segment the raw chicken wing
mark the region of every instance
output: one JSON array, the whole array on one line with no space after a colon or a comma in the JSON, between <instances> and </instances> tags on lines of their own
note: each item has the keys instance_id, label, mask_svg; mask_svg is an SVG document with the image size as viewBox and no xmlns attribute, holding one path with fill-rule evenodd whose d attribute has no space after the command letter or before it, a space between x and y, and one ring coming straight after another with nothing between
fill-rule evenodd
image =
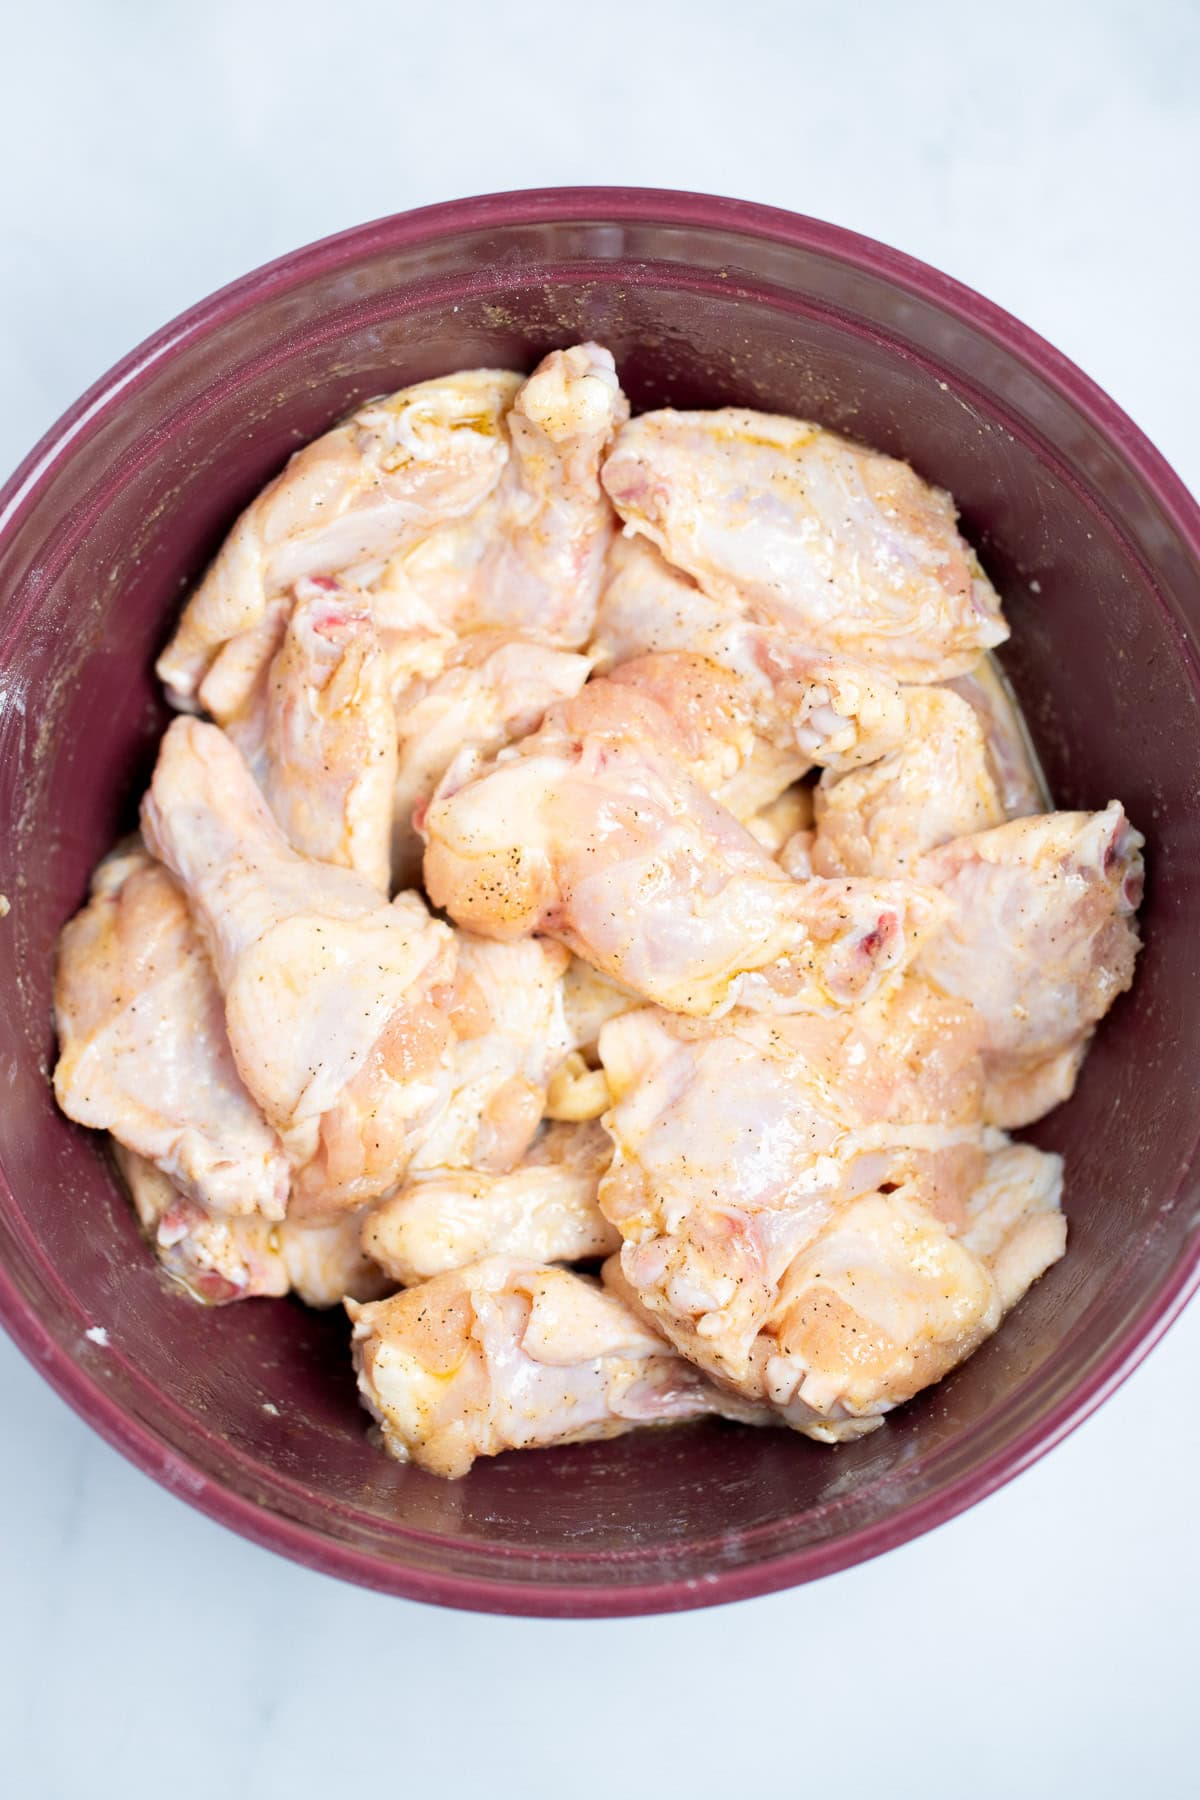
<instances>
[{"instance_id":1,"label":"raw chicken wing","mask_svg":"<svg viewBox=\"0 0 1200 1800\"><path fill-rule=\"evenodd\" d=\"M536 729L550 705L577 693L588 677L591 661L583 655L542 645L509 633L480 631L463 638L432 679L417 679L396 696L395 711L399 734L399 759L394 799L393 873L400 886L415 885L420 879L423 844L413 824L414 813L423 814L425 804L454 758L469 751L480 759Z\"/></svg>"},{"instance_id":2,"label":"raw chicken wing","mask_svg":"<svg viewBox=\"0 0 1200 1800\"><path fill-rule=\"evenodd\" d=\"M274 1224L257 1211L233 1216L214 1214L183 1194L156 1166L114 1142L114 1151L140 1221L164 1270L198 1299L214 1305L255 1297L277 1297L293 1291L307 1304L320 1308L338 1304L347 1296L361 1300L377 1299L392 1285L361 1248L361 1216L351 1213L325 1227L307 1227L288 1219Z\"/></svg>"},{"instance_id":3,"label":"raw chicken wing","mask_svg":"<svg viewBox=\"0 0 1200 1800\"><path fill-rule=\"evenodd\" d=\"M506 372L478 369L423 383L359 407L351 418L300 450L243 513L188 605L175 635L156 666L174 704L193 707L197 689L220 646L262 625L268 603L303 576L334 575L385 559L427 535L438 523L475 509L498 482L510 452L502 420L519 386L519 378ZM253 664L243 674L251 682L256 672Z\"/></svg>"},{"instance_id":4,"label":"raw chicken wing","mask_svg":"<svg viewBox=\"0 0 1200 1800\"><path fill-rule=\"evenodd\" d=\"M599 466L615 432L629 415L610 352L589 342L550 353L518 390L504 427L512 455L496 493L461 522L449 525L395 558L376 583L381 621L396 604L418 599L458 632L495 626L567 648L583 648L591 635L607 549L616 529L616 519L599 483Z\"/></svg>"},{"instance_id":5,"label":"raw chicken wing","mask_svg":"<svg viewBox=\"0 0 1200 1800\"><path fill-rule=\"evenodd\" d=\"M718 1390L609 1292L580 1274L497 1255L365 1307L348 1300L360 1394L381 1427L384 1445L392 1456L448 1478L464 1475L476 1458L515 1449L609 1438L644 1424L665 1423L715 1414L764 1423L766 1413Z\"/></svg>"},{"instance_id":6,"label":"raw chicken wing","mask_svg":"<svg viewBox=\"0 0 1200 1800\"><path fill-rule=\"evenodd\" d=\"M597 1186L612 1157L612 1144L601 1125L551 1124L522 1163L509 1174L490 1174L472 1169L432 1169L409 1179L402 1191L365 1217L362 1242L365 1252L396 1280L408 1285L499 1253L543 1263L571 1262L608 1254L618 1246L620 1236L598 1209Z\"/></svg>"},{"instance_id":7,"label":"raw chicken wing","mask_svg":"<svg viewBox=\"0 0 1200 1800\"><path fill-rule=\"evenodd\" d=\"M615 1104L605 1121L617 1151L600 1191L601 1208L623 1233L622 1269L638 1299L675 1344L712 1373L743 1384L751 1380L756 1339L772 1315L787 1268L842 1202L889 1183L919 1180L930 1205L952 1226L965 1222L967 1199L983 1172L979 1027L970 1007L942 999L911 979L893 996L835 1018L735 1014L715 1022L697 1022L649 1009L613 1020L601 1032L600 1053Z\"/></svg>"},{"instance_id":8,"label":"raw chicken wing","mask_svg":"<svg viewBox=\"0 0 1200 1800\"><path fill-rule=\"evenodd\" d=\"M923 852L947 841L1004 823L1005 809L991 772L984 733L976 712L966 700L942 687L931 686L906 690L906 728L903 743L881 759L843 773L826 771L815 790L816 835L811 848L812 868L817 875L909 876Z\"/></svg>"},{"instance_id":9,"label":"raw chicken wing","mask_svg":"<svg viewBox=\"0 0 1200 1800\"><path fill-rule=\"evenodd\" d=\"M735 598L712 599L688 576L668 562L649 539L626 527L611 544L589 652L601 670L648 653L675 650L690 651L745 618L745 610Z\"/></svg>"},{"instance_id":10,"label":"raw chicken wing","mask_svg":"<svg viewBox=\"0 0 1200 1800\"><path fill-rule=\"evenodd\" d=\"M214 959L233 1053L241 1078L284 1138L296 1166L292 1212L308 1222L324 1222L390 1191L446 1098L451 1033L446 1007L455 964L451 932L431 919L417 894L402 894L389 906L361 875L303 857L290 847L266 807L238 751L216 727L180 718L167 730L143 812L146 839L183 883Z\"/></svg>"},{"instance_id":11,"label":"raw chicken wing","mask_svg":"<svg viewBox=\"0 0 1200 1800\"><path fill-rule=\"evenodd\" d=\"M874 760L900 743L905 727L904 702L892 677L846 656L803 646L794 632L748 622L737 605L710 600L660 556L645 539L621 537L610 554L610 577L592 654L618 680L654 694L693 740L692 771L714 796L744 820L768 804L813 762L839 769ZM619 595L634 615L618 633L603 608Z\"/></svg>"},{"instance_id":12,"label":"raw chicken wing","mask_svg":"<svg viewBox=\"0 0 1200 1800\"><path fill-rule=\"evenodd\" d=\"M562 1005L562 978L569 958L560 945L533 938L505 944L463 933L457 935L457 968L448 1011L455 1038L449 1061L450 1094L443 1111L425 1135L412 1161L411 1169L465 1168L502 1173L515 1167L533 1139L545 1109L548 1082L571 1046Z\"/></svg>"},{"instance_id":13,"label":"raw chicken wing","mask_svg":"<svg viewBox=\"0 0 1200 1800\"><path fill-rule=\"evenodd\" d=\"M137 848L112 854L95 872L90 901L65 929L60 942L55 998L60 1055L54 1076L55 1094L63 1111L80 1123L111 1131L123 1145L152 1161L189 1200L219 1213L260 1212L266 1219L283 1219L291 1174L279 1139L242 1083L229 1046L220 991L180 889L168 872Z\"/></svg>"},{"instance_id":14,"label":"raw chicken wing","mask_svg":"<svg viewBox=\"0 0 1200 1800\"><path fill-rule=\"evenodd\" d=\"M857 1004L909 961L943 915L937 897L908 883L792 883L752 837L686 774L686 743L661 705L635 689L606 680L589 684L574 700L552 709L541 729L458 787L453 766L426 813L425 879L428 892L460 925L502 940L545 931L622 985L675 1010L703 1015L740 1004L808 1010Z\"/></svg>"},{"instance_id":15,"label":"raw chicken wing","mask_svg":"<svg viewBox=\"0 0 1200 1800\"><path fill-rule=\"evenodd\" d=\"M891 678L850 659L798 647L783 633L756 626L739 626L706 641L701 652L655 652L617 666L606 679L619 688L631 687L656 702L671 719L673 730L668 738L696 781L739 819L746 820L771 803L815 762L831 769L851 768L885 754L901 741L906 721L902 694Z\"/></svg>"},{"instance_id":16,"label":"raw chicken wing","mask_svg":"<svg viewBox=\"0 0 1200 1800\"><path fill-rule=\"evenodd\" d=\"M601 474L604 485L624 521L649 538L712 598L745 607L759 621L786 627L803 642L883 664L901 681L931 681L964 672L1008 635L995 594L959 531L950 496L925 484L902 462L864 450L819 427L778 416L732 408L698 413L663 411L641 415L623 427Z\"/></svg>"},{"instance_id":17,"label":"raw chicken wing","mask_svg":"<svg viewBox=\"0 0 1200 1800\"><path fill-rule=\"evenodd\" d=\"M1063 1157L1009 1140L1004 1132L990 1128L985 1134L987 1156L985 1176L969 1200L967 1225L961 1234L961 1243L987 1262L998 1287L1004 1311L1010 1310L1039 1276L1066 1251L1067 1223L1062 1213Z\"/></svg>"},{"instance_id":18,"label":"raw chicken wing","mask_svg":"<svg viewBox=\"0 0 1200 1800\"><path fill-rule=\"evenodd\" d=\"M1139 940L1134 917L1143 890L1142 837L1129 824L1118 802L1100 813L1064 812L1020 819L946 844L923 857L916 870L919 879L939 887L952 906L950 920L922 952L920 969L940 990L972 1001L985 1023L986 1118L995 1125L1014 1127L1030 1123L1070 1095L1092 1031L1117 996L1130 986Z\"/></svg>"},{"instance_id":19,"label":"raw chicken wing","mask_svg":"<svg viewBox=\"0 0 1200 1800\"><path fill-rule=\"evenodd\" d=\"M1064 1248L1060 1160L991 1134L999 1148L985 1163L977 1140L958 1171L974 1170L969 1185L949 1197L934 1155L920 1147L937 1139L917 1124L894 1130L889 1172L902 1177L861 1191L862 1178L879 1181L879 1156L853 1147L882 1140L883 1132L861 1128L830 1155L812 1142L814 1122L835 1140L842 1121L835 1109L822 1121L815 1109L831 1100L845 1117L847 1074L840 1094L815 1082L813 1064L807 1070L813 1097L788 1116L760 1076L748 1081L745 1066L709 1070L692 1118L684 1070L667 1063L646 1073L667 1105L654 1121L638 1116L639 1102L655 1103L636 1086L609 1121L619 1140L613 1173L601 1186L602 1205L622 1228L626 1246L605 1268L605 1282L664 1332L698 1365L754 1402L767 1402L790 1426L827 1441L857 1435L969 1355ZM934 1110L939 1103L915 1069L892 1080L894 1110ZM750 1114L731 1105L719 1119L716 1104L731 1073L757 1101ZM898 1047L888 1033L871 1053L902 1065L922 1053L917 1037ZM963 1087L963 1071L942 1070L943 1095ZM697 1144L700 1111L714 1122L708 1142ZM739 1131L753 1136L754 1148L737 1143ZM847 1056L846 1070L861 1069L863 1059Z\"/></svg>"},{"instance_id":20,"label":"raw chicken wing","mask_svg":"<svg viewBox=\"0 0 1200 1800\"><path fill-rule=\"evenodd\" d=\"M281 645L243 709L228 722L227 732L241 750L274 815L295 848L314 859L358 870L386 894L389 884L393 794L397 764L396 722L389 688L389 675L367 599L325 577L296 583L295 604L284 624Z\"/></svg>"},{"instance_id":21,"label":"raw chicken wing","mask_svg":"<svg viewBox=\"0 0 1200 1800\"><path fill-rule=\"evenodd\" d=\"M967 1228L955 1237L922 1203L921 1185L866 1196L843 1207L789 1268L765 1338L764 1385L767 1398L786 1412L804 1403L820 1413L822 1424L807 1430L814 1437L837 1438L848 1432L841 1419L865 1423L901 1404L966 1358L1066 1249L1066 1223L1061 1213L1062 1159L1023 1145L1008 1145L995 1133L1000 1146L988 1156L986 1173L971 1198Z\"/></svg>"},{"instance_id":22,"label":"raw chicken wing","mask_svg":"<svg viewBox=\"0 0 1200 1800\"><path fill-rule=\"evenodd\" d=\"M991 773L1001 800L1006 820L1050 810L1051 796L1023 720L993 656L985 655L970 673L953 678L947 685L968 701L975 710L983 728Z\"/></svg>"},{"instance_id":23,"label":"raw chicken wing","mask_svg":"<svg viewBox=\"0 0 1200 1800\"><path fill-rule=\"evenodd\" d=\"M763 1396L808 1435L827 1442L854 1435L949 1372L996 1329L1005 1311L993 1273L921 1201L920 1189L871 1193L842 1207L787 1269L759 1355ZM805 1424L797 1416L798 1407L808 1407L818 1418Z\"/></svg>"}]
</instances>

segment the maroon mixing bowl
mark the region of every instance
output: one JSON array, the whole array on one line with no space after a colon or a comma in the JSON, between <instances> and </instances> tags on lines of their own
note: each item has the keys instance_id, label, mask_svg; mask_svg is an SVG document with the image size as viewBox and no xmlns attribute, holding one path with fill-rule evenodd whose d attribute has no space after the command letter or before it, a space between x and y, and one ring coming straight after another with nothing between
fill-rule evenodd
<instances>
[{"instance_id":1,"label":"maroon mixing bowl","mask_svg":"<svg viewBox=\"0 0 1200 1800\"><path fill-rule=\"evenodd\" d=\"M1200 634L1200 515L1178 481L1126 417L1056 351L982 299L907 257L824 224L759 207L692 195L595 188L460 201L364 227L284 258L206 301L135 352L66 414L0 496L0 888L12 904L1 924L0 1318L50 1381L111 1443L190 1502L266 1546L370 1586L451 1605L529 1613L610 1615L698 1605L786 1586L864 1559L946 1519L1028 1465L1110 1393L1177 1313L1198 1279L1195 1070L1200 1064L1200 723L1194 642ZM453 1485L389 1462L367 1443L339 1317L266 1300L206 1311L164 1284L96 1139L57 1114L50 1095L52 958L58 929L83 898L92 865L131 820L165 717L150 671L180 598L240 509L294 448L366 396L465 365L529 365L549 347L588 336L612 346L634 407L744 403L811 417L902 457L955 494L1014 626L1005 656L1060 805L1096 808L1118 795L1150 840L1146 940L1135 986L1102 1029L1074 1098L1035 1133L1067 1158L1071 1248L987 1346L874 1435L832 1451L786 1433L701 1425L483 1463Z\"/></svg>"}]
</instances>

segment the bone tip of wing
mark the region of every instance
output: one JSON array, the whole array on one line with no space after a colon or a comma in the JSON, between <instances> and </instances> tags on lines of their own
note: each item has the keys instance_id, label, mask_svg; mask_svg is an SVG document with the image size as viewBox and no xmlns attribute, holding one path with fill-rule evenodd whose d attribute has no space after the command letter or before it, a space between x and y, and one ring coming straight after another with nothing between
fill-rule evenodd
<instances>
[{"instance_id":1,"label":"bone tip of wing","mask_svg":"<svg viewBox=\"0 0 1200 1800\"><path fill-rule=\"evenodd\" d=\"M629 414L623 397L611 352L597 345L589 343L551 352L536 368L521 390L513 408L553 441L608 432Z\"/></svg>"},{"instance_id":2,"label":"bone tip of wing","mask_svg":"<svg viewBox=\"0 0 1200 1800\"><path fill-rule=\"evenodd\" d=\"M162 685L168 703L179 712L194 713L199 711L198 690L207 668L208 658L183 656L177 649L178 631L171 642L155 661L155 673Z\"/></svg>"},{"instance_id":3,"label":"bone tip of wing","mask_svg":"<svg viewBox=\"0 0 1200 1800\"><path fill-rule=\"evenodd\" d=\"M1116 884L1119 910L1129 915L1137 911L1143 897L1145 872L1143 852L1146 841L1144 835L1133 826L1119 800L1110 800L1101 817L1105 827L1101 856L1102 873Z\"/></svg>"}]
</instances>

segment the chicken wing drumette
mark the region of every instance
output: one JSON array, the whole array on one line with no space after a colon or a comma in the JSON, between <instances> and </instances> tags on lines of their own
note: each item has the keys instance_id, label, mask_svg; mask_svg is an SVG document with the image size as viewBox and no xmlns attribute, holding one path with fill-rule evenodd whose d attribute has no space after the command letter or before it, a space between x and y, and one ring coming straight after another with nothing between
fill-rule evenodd
<instances>
[{"instance_id":1,"label":"chicken wing drumette","mask_svg":"<svg viewBox=\"0 0 1200 1800\"><path fill-rule=\"evenodd\" d=\"M142 815L146 839L182 883L216 970L234 1062L245 1085L284 1140L296 1169L291 1207L296 1216L321 1223L390 1191L449 1094L451 1031L448 1008L455 965L452 935L411 892L388 904L361 874L303 857L285 840L237 750L215 726L180 718L167 731Z\"/></svg>"},{"instance_id":2,"label":"chicken wing drumette","mask_svg":"<svg viewBox=\"0 0 1200 1800\"><path fill-rule=\"evenodd\" d=\"M363 1401L381 1425L388 1453L441 1476L461 1477L477 1457L501 1451L608 1438L642 1425L661 1424L715 1414L763 1424L767 1412L715 1387L617 1297L586 1277L552 1267L496 1255L461 1270L441 1275L374 1305L346 1304L354 1326L354 1354Z\"/></svg>"},{"instance_id":3,"label":"chicken wing drumette","mask_svg":"<svg viewBox=\"0 0 1200 1800\"><path fill-rule=\"evenodd\" d=\"M540 730L461 782L453 766L421 822L428 841L424 871L428 892L460 925L503 940L543 931L628 988L675 1010L705 1015L737 1003L786 1010L854 1005L910 960L943 915L938 897L910 883L853 881L793 883L753 837L688 772L693 739L651 693L607 679L589 684L574 700L552 709Z\"/></svg>"}]
</instances>

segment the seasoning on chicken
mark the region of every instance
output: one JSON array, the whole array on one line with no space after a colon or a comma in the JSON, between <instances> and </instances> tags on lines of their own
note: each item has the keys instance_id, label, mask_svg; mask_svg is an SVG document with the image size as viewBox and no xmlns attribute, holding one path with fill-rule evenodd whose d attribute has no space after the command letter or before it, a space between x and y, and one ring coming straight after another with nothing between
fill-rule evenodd
<instances>
[{"instance_id":1,"label":"seasoning on chicken","mask_svg":"<svg viewBox=\"0 0 1200 1800\"><path fill-rule=\"evenodd\" d=\"M718 1021L697 1022L649 1009L613 1020L601 1031L600 1054L615 1104L605 1121L617 1150L600 1190L601 1208L623 1233L623 1272L656 1323L680 1349L714 1373L744 1383L755 1341L774 1311L786 1270L841 1203L884 1186L918 1181L928 1207L955 1228L965 1222L967 1199L983 1173L979 1023L968 1005L942 999L911 979L894 995L834 1018L733 1014Z\"/></svg>"},{"instance_id":2,"label":"seasoning on chicken","mask_svg":"<svg viewBox=\"0 0 1200 1800\"><path fill-rule=\"evenodd\" d=\"M379 561L426 536L439 522L469 512L483 501L500 478L509 453L501 422L520 384L519 377L502 371L476 370L425 382L360 406L349 419L300 450L242 514L188 604L174 636L156 666L174 705L193 708L200 683L221 646L262 625L268 604L302 577L342 574ZM252 659L242 676L249 686L257 672ZM227 689L225 704L234 710L237 701Z\"/></svg>"},{"instance_id":3,"label":"seasoning on chicken","mask_svg":"<svg viewBox=\"0 0 1200 1800\"><path fill-rule=\"evenodd\" d=\"M283 624L280 646L241 710L228 720L226 730L242 752L272 812L295 849L318 860L357 870L386 894L389 889L393 794L397 764L397 731L385 661L369 606L363 594L323 577L296 583L295 603Z\"/></svg>"},{"instance_id":4,"label":"seasoning on chicken","mask_svg":"<svg viewBox=\"0 0 1200 1800\"><path fill-rule=\"evenodd\" d=\"M886 1413L939 1379L973 1352L1041 1274L1063 1254L1067 1230L1061 1214L1061 1160L1026 1146L1006 1146L991 1156L968 1205L965 1229L958 1233L929 1205L920 1177L843 1201L812 1221L814 1227L779 1274L757 1335L748 1335L732 1372L707 1337L687 1344L688 1357L754 1403L768 1403L781 1423L823 1442L843 1441L877 1428ZM604 1264L604 1284L650 1324L664 1327L677 1343L686 1332L660 1312L654 1291L638 1284L627 1250Z\"/></svg>"},{"instance_id":5,"label":"seasoning on chicken","mask_svg":"<svg viewBox=\"0 0 1200 1800\"><path fill-rule=\"evenodd\" d=\"M490 754L536 729L549 706L580 691L592 667L587 656L533 642L510 633L480 630L462 638L433 677L414 680L396 696L395 710L399 736L399 757L394 799L393 873L400 887L419 883L424 846L413 824L414 813L422 814L431 794L455 757L470 753L481 762Z\"/></svg>"},{"instance_id":6,"label":"seasoning on chicken","mask_svg":"<svg viewBox=\"0 0 1200 1800\"><path fill-rule=\"evenodd\" d=\"M259 1212L270 1221L284 1218L290 1173L281 1143L242 1082L231 1053L220 995L209 958L192 924L183 894L172 876L137 847L117 850L94 873L90 900L64 930L60 941L55 997L60 1054L54 1075L55 1094L64 1112L79 1123L110 1131L119 1142L154 1163L188 1200L221 1214Z\"/></svg>"},{"instance_id":7,"label":"seasoning on chicken","mask_svg":"<svg viewBox=\"0 0 1200 1800\"><path fill-rule=\"evenodd\" d=\"M930 681L965 672L1008 635L995 594L959 531L951 497L921 481L906 464L864 449L812 424L734 408L704 412L659 411L642 415L624 426L602 471L603 483L625 523L645 535L713 599L744 607L759 622L786 627L803 642L880 663L901 681Z\"/></svg>"},{"instance_id":8,"label":"seasoning on chicken","mask_svg":"<svg viewBox=\"0 0 1200 1800\"><path fill-rule=\"evenodd\" d=\"M495 1255L462 1270L446 1273L371 1306L348 1301L359 1386L365 1405L381 1425L384 1445L391 1455L444 1477L462 1477L476 1458L514 1449L580 1442L617 1436L637 1426L719 1415L762 1424L770 1415L715 1387L608 1291L578 1273Z\"/></svg>"},{"instance_id":9,"label":"seasoning on chicken","mask_svg":"<svg viewBox=\"0 0 1200 1800\"><path fill-rule=\"evenodd\" d=\"M1061 812L1015 820L988 831L955 840L923 856L915 871L920 880L938 887L951 904L951 918L921 953L920 969L940 990L972 1001L984 1021L985 1110L989 1123L1010 1128L1028 1124L1070 1096L1094 1026L1131 982L1139 939L1134 917L1143 887L1142 836L1131 827L1118 801L1101 813Z\"/></svg>"},{"instance_id":10,"label":"seasoning on chicken","mask_svg":"<svg viewBox=\"0 0 1200 1800\"><path fill-rule=\"evenodd\" d=\"M655 699L609 679L591 683L573 700L552 709L541 729L460 785L453 765L425 815L425 879L430 898L464 927L503 940L545 931L622 985L675 1010L704 1015L741 1003L781 1010L820 1009L856 1004L909 962L943 915L938 897L907 882L791 882L741 825L690 778L686 770L688 741Z\"/></svg>"},{"instance_id":11,"label":"seasoning on chicken","mask_svg":"<svg viewBox=\"0 0 1200 1800\"><path fill-rule=\"evenodd\" d=\"M533 939L504 944L463 933L456 935L457 967L447 1006L454 1037L448 1060L449 1093L442 1112L425 1133L410 1163L410 1169L463 1168L502 1173L515 1167L533 1139L546 1106L548 1083L571 1045L563 1010L562 981L568 958L561 945Z\"/></svg>"},{"instance_id":12,"label":"seasoning on chicken","mask_svg":"<svg viewBox=\"0 0 1200 1800\"><path fill-rule=\"evenodd\" d=\"M743 821L766 806L813 763L840 769L874 760L900 744L905 728L904 698L891 675L843 655L808 647L791 631L749 622L739 603L709 600L644 539L621 536L609 555L610 574L591 654L613 679L653 695L691 739L691 768L697 780ZM620 598L622 618L616 621L612 610Z\"/></svg>"},{"instance_id":13,"label":"seasoning on chicken","mask_svg":"<svg viewBox=\"0 0 1200 1800\"><path fill-rule=\"evenodd\" d=\"M909 876L923 852L952 839L1004 823L1004 806L991 771L984 732L976 712L966 700L942 687L910 687L905 693L906 731L900 746L864 767L823 774L814 794L816 832L811 851L812 868L818 876Z\"/></svg>"},{"instance_id":14,"label":"seasoning on chicken","mask_svg":"<svg viewBox=\"0 0 1200 1800\"><path fill-rule=\"evenodd\" d=\"M560 1263L607 1255L619 1245L619 1235L601 1213L597 1200L598 1184L612 1157L612 1142L597 1121L589 1124L549 1124L523 1161L508 1174L492 1174L470 1168L432 1168L410 1177L400 1192L365 1215L362 1238L364 1251L389 1274L407 1286L498 1253L542 1263Z\"/></svg>"},{"instance_id":15,"label":"seasoning on chicken","mask_svg":"<svg viewBox=\"0 0 1200 1800\"><path fill-rule=\"evenodd\" d=\"M770 1356L763 1366L766 1394L784 1410L798 1402L815 1408L823 1421L808 1435L838 1437L846 1430L837 1419L864 1421L892 1409L963 1361L1065 1250L1067 1227L1061 1211L1062 1159L1027 1145L1012 1145L995 1132L984 1175L970 1199L966 1226L956 1236L923 1205L920 1186L866 1196L841 1209L788 1269L767 1334Z\"/></svg>"},{"instance_id":16,"label":"seasoning on chicken","mask_svg":"<svg viewBox=\"0 0 1200 1800\"><path fill-rule=\"evenodd\" d=\"M995 1331L1006 1311L1064 1250L1066 1233L1060 1215L1047 1233L1037 1191L1025 1196L1039 1208L1030 1222L1016 1220L992 1261L973 1252L965 1236L956 1238L922 1202L920 1188L867 1195L839 1209L787 1269L766 1335L761 1393L786 1414L800 1404L817 1412L820 1421L798 1427L811 1436L830 1441L861 1429L949 1373ZM977 1224L981 1237L989 1235L985 1191ZM995 1269L1002 1266L1007 1284L1002 1288Z\"/></svg>"},{"instance_id":17,"label":"seasoning on chicken","mask_svg":"<svg viewBox=\"0 0 1200 1800\"><path fill-rule=\"evenodd\" d=\"M707 639L695 652L656 652L616 666L606 679L618 688L632 687L667 713L672 729L667 739L698 784L738 818L744 821L772 802L814 764L840 770L872 761L901 743L906 713L901 692L891 678L851 659L799 647L782 633L758 626L740 626Z\"/></svg>"},{"instance_id":18,"label":"seasoning on chicken","mask_svg":"<svg viewBox=\"0 0 1200 1800\"><path fill-rule=\"evenodd\" d=\"M288 1219L275 1223L256 1211L232 1216L213 1213L181 1191L159 1168L114 1141L114 1152L144 1230L164 1270L197 1299L213 1305L257 1297L278 1297L293 1291L308 1305L330 1308L348 1296L360 1300L375 1300L388 1292L392 1284L361 1248L361 1215L348 1213L328 1226L305 1226Z\"/></svg>"},{"instance_id":19,"label":"seasoning on chicken","mask_svg":"<svg viewBox=\"0 0 1200 1800\"><path fill-rule=\"evenodd\" d=\"M446 1005L455 968L451 931L431 919L417 894L402 894L389 906L362 875L303 857L285 841L235 747L217 727L180 718L167 730L142 814L146 840L183 884L217 972L234 1059L246 1086L283 1137L295 1167L293 1215L315 1224L362 1205L395 1187L424 1131L446 1102L451 1031Z\"/></svg>"},{"instance_id":20,"label":"seasoning on chicken","mask_svg":"<svg viewBox=\"0 0 1200 1800\"><path fill-rule=\"evenodd\" d=\"M607 551L617 524L599 483L599 466L617 428L629 415L609 351L587 342L548 354L518 390L503 427L511 452L503 477L493 494L467 518L446 525L394 558L374 582L381 620L416 600L459 633L495 627L565 648L582 649L591 634Z\"/></svg>"},{"instance_id":21,"label":"seasoning on chicken","mask_svg":"<svg viewBox=\"0 0 1200 1800\"><path fill-rule=\"evenodd\" d=\"M589 651L600 670L649 653L680 650L693 651L711 637L745 618L745 610L735 598L712 599L688 576L668 562L649 539L626 527L611 543Z\"/></svg>"}]
</instances>

